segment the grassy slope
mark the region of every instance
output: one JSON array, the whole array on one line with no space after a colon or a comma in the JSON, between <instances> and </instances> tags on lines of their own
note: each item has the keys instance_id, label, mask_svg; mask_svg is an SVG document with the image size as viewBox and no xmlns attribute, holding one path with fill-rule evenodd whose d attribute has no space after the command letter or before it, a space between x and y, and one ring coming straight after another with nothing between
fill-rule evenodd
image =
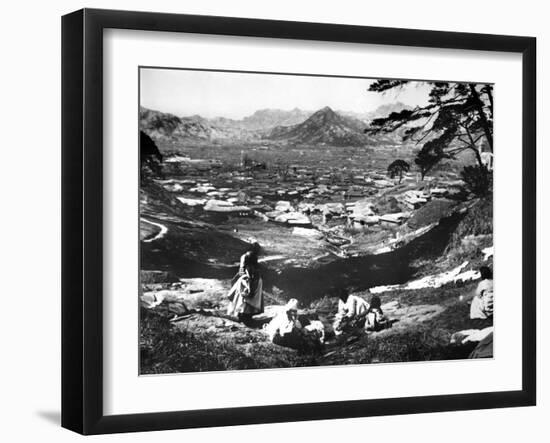
<instances>
[{"instance_id":1,"label":"grassy slope","mask_svg":"<svg viewBox=\"0 0 550 443\"><path fill-rule=\"evenodd\" d=\"M142 309L140 320L140 347L141 373L146 374L248 369L275 368L303 366L313 366L317 364L314 355L306 354L301 354L293 350L268 343L260 331L250 330L245 334L235 334L229 339L221 338L214 333L206 332L196 333L186 329L174 328L167 318L148 310Z\"/></svg>"},{"instance_id":2,"label":"grassy slope","mask_svg":"<svg viewBox=\"0 0 550 443\"><path fill-rule=\"evenodd\" d=\"M443 287L409 291L395 291L382 294L382 302L398 301L402 313L420 306L426 308L416 314L397 315L389 313L390 318L397 321L392 328L378 333L363 334L348 341L330 341L322 352L301 353L271 344L259 330L231 327L221 329L189 327L175 329L166 318L148 310L142 310L140 344L142 363L142 373L164 373L289 367L327 365L460 359L467 358L475 345L450 345L451 334L464 329L479 329L492 325L492 320L469 320L469 300L476 283L468 283ZM437 315L423 315L431 306Z\"/></svg>"}]
</instances>

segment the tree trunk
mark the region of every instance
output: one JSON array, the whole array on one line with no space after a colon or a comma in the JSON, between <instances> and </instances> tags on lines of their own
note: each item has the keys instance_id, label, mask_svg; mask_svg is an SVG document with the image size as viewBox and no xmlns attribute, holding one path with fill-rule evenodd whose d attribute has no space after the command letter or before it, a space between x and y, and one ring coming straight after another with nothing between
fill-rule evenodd
<instances>
[{"instance_id":1,"label":"tree trunk","mask_svg":"<svg viewBox=\"0 0 550 443\"><path fill-rule=\"evenodd\" d=\"M475 144L475 143L472 136L470 132L466 127L465 129L467 134L470 140L470 144L469 145L472 150L475 154L479 166L482 168L485 166L483 162L479 151Z\"/></svg>"},{"instance_id":2,"label":"tree trunk","mask_svg":"<svg viewBox=\"0 0 550 443\"><path fill-rule=\"evenodd\" d=\"M489 100L491 112L492 115L494 111L493 100L493 96L490 89L487 87L485 87L485 92L487 95Z\"/></svg>"},{"instance_id":3,"label":"tree trunk","mask_svg":"<svg viewBox=\"0 0 550 443\"><path fill-rule=\"evenodd\" d=\"M485 113L483 109L483 104L476 89L474 84L469 84L473 99L478 113L481 120L481 124L490 147L491 152L493 152L493 137Z\"/></svg>"}]
</instances>

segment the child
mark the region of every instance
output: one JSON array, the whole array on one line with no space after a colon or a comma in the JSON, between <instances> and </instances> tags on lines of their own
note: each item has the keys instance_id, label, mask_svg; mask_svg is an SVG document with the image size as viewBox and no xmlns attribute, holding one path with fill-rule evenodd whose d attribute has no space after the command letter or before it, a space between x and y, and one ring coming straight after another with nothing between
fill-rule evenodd
<instances>
[{"instance_id":1,"label":"child","mask_svg":"<svg viewBox=\"0 0 550 443\"><path fill-rule=\"evenodd\" d=\"M379 331L388 327L391 325L385 317L381 308L381 301L378 296L374 295L371 299L369 308L367 312L365 326L365 330L370 331Z\"/></svg>"}]
</instances>

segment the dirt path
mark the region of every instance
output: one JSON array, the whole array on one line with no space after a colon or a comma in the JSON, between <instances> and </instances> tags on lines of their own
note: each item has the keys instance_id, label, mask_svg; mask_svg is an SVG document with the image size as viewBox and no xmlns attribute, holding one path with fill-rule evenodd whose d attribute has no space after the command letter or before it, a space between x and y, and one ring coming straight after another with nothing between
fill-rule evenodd
<instances>
[{"instance_id":1,"label":"dirt path","mask_svg":"<svg viewBox=\"0 0 550 443\"><path fill-rule=\"evenodd\" d=\"M166 226L159 223L153 222L142 217L139 219L143 222L148 223L159 228L161 230L153 237L148 239L142 240L147 243L163 238L168 231L168 229Z\"/></svg>"}]
</instances>

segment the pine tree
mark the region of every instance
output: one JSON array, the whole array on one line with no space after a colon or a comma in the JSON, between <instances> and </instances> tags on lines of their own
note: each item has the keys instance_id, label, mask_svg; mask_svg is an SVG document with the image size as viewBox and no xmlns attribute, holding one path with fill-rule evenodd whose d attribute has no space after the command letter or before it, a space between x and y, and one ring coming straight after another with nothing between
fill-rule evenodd
<instances>
[{"instance_id":1,"label":"pine tree","mask_svg":"<svg viewBox=\"0 0 550 443\"><path fill-rule=\"evenodd\" d=\"M393 179L399 175L399 183L401 183L403 177L403 173L410 171L410 165L405 160L397 159L391 163L388 167L387 172L388 170L388 176Z\"/></svg>"},{"instance_id":2,"label":"pine tree","mask_svg":"<svg viewBox=\"0 0 550 443\"><path fill-rule=\"evenodd\" d=\"M423 178L436 165L443 159L454 159L463 151L472 151L481 170L483 165L478 146L481 139L485 138L488 147L493 153L493 85L487 84L436 82L426 82L430 87L428 104L426 105L391 113L385 117L374 119L365 131L370 134L400 132L404 141L412 141L421 146L415 159ZM369 91L384 93L389 90L410 87L410 81L396 80L378 80L369 86Z\"/></svg>"}]
</instances>

